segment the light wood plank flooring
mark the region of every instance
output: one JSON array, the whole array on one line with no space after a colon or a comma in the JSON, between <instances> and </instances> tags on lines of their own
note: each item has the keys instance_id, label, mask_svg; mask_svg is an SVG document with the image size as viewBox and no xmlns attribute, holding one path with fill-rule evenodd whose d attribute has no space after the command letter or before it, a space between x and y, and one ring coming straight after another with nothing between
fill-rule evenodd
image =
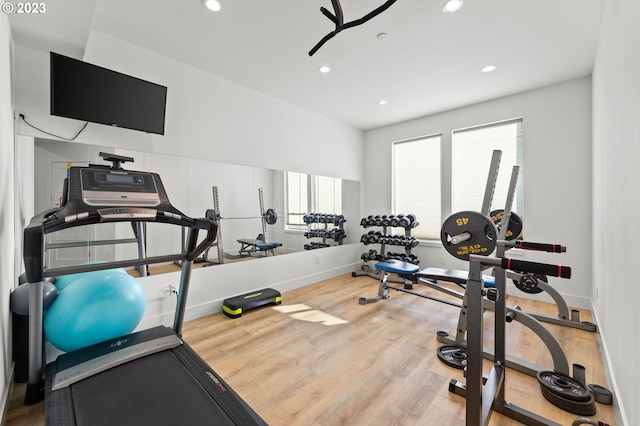
<instances>
[{"instance_id":1,"label":"light wood plank flooring","mask_svg":"<svg viewBox=\"0 0 640 426\"><path fill-rule=\"evenodd\" d=\"M464 425L465 399L447 391L451 378L464 381L461 371L445 366L436 356L438 329L454 333L460 309L406 294L392 291L389 299L366 305L358 305L358 296L375 296L378 284L373 278L345 275L284 293L282 305L265 307L247 312L235 320L218 314L186 322L182 336L247 402L268 424L279 425ZM585 365L587 382L607 386L596 333L553 325L547 325L565 348L569 362ZM577 416L554 407L543 398L536 379L509 369L506 380L506 400L564 425L570 425ZM519 324L508 324L508 353L551 369L551 358L544 346L534 334ZM22 405L24 385L16 385L6 425L43 425L43 403L28 407ZM554 305L518 298L513 295L508 298L508 305L519 304L525 309L554 314ZM598 403L594 418L612 425L616 425L612 407ZM518 423L494 412L490 425L510 426ZM490 343L492 313L487 313L485 319L485 340ZM417 290L443 297L442 293L416 285ZM581 311L582 320L591 320L589 312ZM487 361L486 372L491 368Z\"/></svg>"}]
</instances>

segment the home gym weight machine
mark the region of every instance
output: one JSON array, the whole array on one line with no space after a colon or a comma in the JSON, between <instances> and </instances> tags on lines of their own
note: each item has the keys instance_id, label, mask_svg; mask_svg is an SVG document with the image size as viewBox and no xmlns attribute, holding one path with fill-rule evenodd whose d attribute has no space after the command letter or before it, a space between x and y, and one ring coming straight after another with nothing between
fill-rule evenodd
<instances>
[{"instance_id":1,"label":"home gym weight machine","mask_svg":"<svg viewBox=\"0 0 640 426\"><path fill-rule=\"evenodd\" d=\"M185 424L266 424L180 337L182 330L193 261L216 239L217 223L211 220L190 218L171 205L159 175L155 173L124 170L119 165L133 158L102 153L101 157L114 165L91 165L87 167L72 167L65 182L62 207L37 214L24 230L24 261L29 290L29 374L24 404L31 404L45 399L46 424L65 425L85 424L96 425ZM45 369L43 321L43 278L76 273L175 261L180 259L182 268L172 329L160 326L114 339L61 355ZM107 222L156 222L188 228L186 251L176 254L50 269L44 263L45 235L70 228ZM204 240L198 244L199 231L207 232Z\"/></svg>"},{"instance_id":2,"label":"home gym weight machine","mask_svg":"<svg viewBox=\"0 0 640 426\"><path fill-rule=\"evenodd\" d=\"M465 366L468 383L466 387L453 379L449 386L450 391L467 397L467 425L487 424L492 410L496 411L529 425L555 425L557 424L507 402L504 398L505 368L510 367L535 376L539 382L544 398L561 409L579 415L593 415L596 411L594 393L591 385L587 386L585 367L573 363L573 378L569 373L565 354L559 342L549 333L541 334L546 329L528 314L506 307L506 279L508 270L525 271L570 279L571 269L567 267L514 260L505 257L507 248L518 247L522 249L560 253L567 251L562 245L506 241L504 222L512 215L510 211L517 181L518 167L514 165L501 228L497 236L493 231L491 219L483 215L477 215L473 222L462 220L454 215L453 221L457 224L457 229L446 233L443 225L443 244L449 243L448 251L456 257L470 261L469 275L465 288L465 296L458 326L458 338L466 331L467 339L464 350L466 354ZM543 341L551 353L554 363L553 370L537 369L528 372L517 367L522 366L507 357L505 343L506 323L514 320L519 321L537 334ZM482 322L487 305L487 301L491 301L494 312L494 348L493 353L484 349L482 338L483 329ZM485 288L482 277L482 270L489 266L494 266L495 284L493 288ZM494 366L483 387L482 358L492 359ZM470 253L466 241L473 241L473 248L482 255ZM496 249L496 258L487 258Z\"/></svg>"},{"instance_id":3,"label":"home gym weight machine","mask_svg":"<svg viewBox=\"0 0 640 426\"><path fill-rule=\"evenodd\" d=\"M476 255L469 255L470 267L467 285L467 302L469 319L466 376L466 384L452 378L448 391L466 397L466 426L487 425L493 410L527 425L537 425L560 426L559 424L508 402L505 398L506 369L505 364L505 335L507 312L505 308L506 284L505 270L512 269L567 278L571 277L570 267L515 260L503 257L505 246L498 240L498 257L494 258ZM571 411L580 415L595 415L595 405L593 397L584 383L584 367L574 364L574 374L576 378L562 377L546 384L540 381L543 394L549 401L559 406L552 398L557 398L571 405ZM488 377L483 376L483 326L484 308L483 300L485 296L495 300L495 313L494 362ZM485 290L482 281L482 268L494 267L496 280L495 288Z\"/></svg>"},{"instance_id":4,"label":"home gym weight machine","mask_svg":"<svg viewBox=\"0 0 640 426\"><path fill-rule=\"evenodd\" d=\"M457 368L465 368L468 361L464 339L469 325L468 304L470 295L464 283L470 278L468 272L444 270L434 268L418 271L419 267L407 263L388 260L374 265L379 272L384 272L384 276L380 281L378 295L371 298L360 298L359 303L364 304L381 300L388 297L390 289L411 294L461 308L457 330L456 340L438 349L438 356L446 363ZM490 255L496 248L496 240L503 241L502 247L561 252L565 251L564 247L552 244L549 250L547 245L524 242L504 241L505 236L509 231L508 221L512 215L510 211L515 191L519 170L519 166L514 166L501 225L497 228L489 216L475 212L460 212L449 217L442 226L442 243L453 256L467 261L472 254ZM540 375L544 370L540 367L524 361L502 355L501 364L539 378L545 398L564 409L582 415L589 415L595 407L592 400L587 402L586 409L582 401L575 402L564 394L558 395L545 391L543 384L550 381L552 377L565 383L575 383L569 374L569 366L565 353L557 339L533 317L516 309L504 307L504 315L496 311L495 316L503 315L503 322L515 320L526 326L540 338L549 350L553 360L553 370L547 371L542 379ZM461 305L404 288L389 285L387 281L390 273L395 273L401 278L430 287L463 300ZM437 284L432 280L440 280L453 282L465 287L464 295ZM480 298L483 310L496 310L495 301L488 298ZM489 359L495 359L499 355L483 350L483 356ZM493 192L494 181L490 177L486 193ZM438 338L441 342L449 336L447 332L438 332ZM496 162L492 160L492 169L497 170ZM495 278L484 276L483 282ZM512 231L513 238L518 237ZM488 204L484 204L488 211Z\"/></svg>"}]
</instances>

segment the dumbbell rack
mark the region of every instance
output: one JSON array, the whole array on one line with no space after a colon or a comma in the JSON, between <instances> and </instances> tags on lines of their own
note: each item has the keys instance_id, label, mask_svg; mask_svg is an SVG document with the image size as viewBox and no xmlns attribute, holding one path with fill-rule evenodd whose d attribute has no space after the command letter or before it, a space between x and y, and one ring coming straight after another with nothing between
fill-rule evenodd
<instances>
[{"instance_id":1,"label":"dumbbell rack","mask_svg":"<svg viewBox=\"0 0 640 426\"><path fill-rule=\"evenodd\" d=\"M362 254L361 259L365 262L360 271L351 272L353 277L366 276L379 280L382 271L375 271L365 263L369 261L383 261L389 259L395 259L418 265L419 261L416 255L412 252L412 248L416 247L419 243L417 239L411 236L411 230L416 227L419 223L413 215L384 215L370 216L361 219L360 226L364 228L375 227L380 227L383 229L378 232L369 231L361 236L361 240L365 245L374 244L380 244L380 253L372 250ZM387 245L404 246L406 252L402 253L385 253ZM390 228L404 228L404 236L388 234ZM388 279L392 282L402 283L406 285L411 285L403 279Z\"/></svg>"},{"instance_id":2,"label":"dumbbell rack","mask_svg":"<svg viewBox=\"0 0 640 426\"><path fill-rule=\"evenodd\" d=\"M304 223L308 225L310 229L303 234L307 239L316 238L322 238L322 242L312 242L304 245L304 250L311 250L332 246L326 240L334 240L338 245L342 245L346 235L344 228L344 224L346 220L343 215L330 214L324 213L310 213L302 218ZM334 225L330 229L329 225ZM319 223L320 227L317 226Z\"/></svg>"}]
</instances>

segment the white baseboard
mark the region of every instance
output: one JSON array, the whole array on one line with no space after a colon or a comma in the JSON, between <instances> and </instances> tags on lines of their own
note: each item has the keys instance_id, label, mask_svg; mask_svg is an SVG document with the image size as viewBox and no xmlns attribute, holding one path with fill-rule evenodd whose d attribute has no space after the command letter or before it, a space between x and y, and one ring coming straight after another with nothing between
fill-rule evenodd
<instances>
[{"instance_id":1,"label":"white baseboard","mask_svg":"<svg viewBox=\"0 0 640 426\"><path fill-rule=\"evenodd\" d=\"M602 357L607 381L610 385L610 390L613 395L613 406L617 424L622 425L630 425L627 418L622 401L616 396L619 394L619 390L613 368L610 362L611 356L610 358L606 338L602 332L602 328L598 328L598 342L601 349L601 355ZM599 323L598 313L594 305L592 303L591 310L594 322Z\"/></svg>"}]
</instances>

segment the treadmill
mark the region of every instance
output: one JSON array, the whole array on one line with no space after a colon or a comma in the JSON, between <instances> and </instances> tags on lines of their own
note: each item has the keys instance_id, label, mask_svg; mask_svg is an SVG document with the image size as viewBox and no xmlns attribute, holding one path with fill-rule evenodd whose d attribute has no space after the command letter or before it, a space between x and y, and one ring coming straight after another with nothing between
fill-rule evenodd
<instances>
[{"instance_id":1,"label":"treadmill","mask_svg":"<svg viewBox=\"0 0 640 426\"><path fill-rule=\"evenodd\" d=\"M241 397L181 339L181 334L193 261L215 241L218 226L215 220L190 218L172 206L158 174L122 169L122 162L132 162L133 158L100 152L101 157L113 165L90 165L86 167L71 167L65 180L61 207L36 215L24 230L24 260L29 290L29 375L25 398L26 406L45 399L45 424L50 425L236 425L267 425L241 398ZM158 326L60 355L53 363L45 366L43 324L43 278L83 272L179 261L182 268L173 327ZM137 259L55 268L45 267L45 235L69 228L106 222L129 222L136 228L147 222L158 222L179 226L188 231L186 244L181 253L150 257L141 253ZM205 232L204 240L198 244L199 231Z\"/></svg>"}]
</instances>

